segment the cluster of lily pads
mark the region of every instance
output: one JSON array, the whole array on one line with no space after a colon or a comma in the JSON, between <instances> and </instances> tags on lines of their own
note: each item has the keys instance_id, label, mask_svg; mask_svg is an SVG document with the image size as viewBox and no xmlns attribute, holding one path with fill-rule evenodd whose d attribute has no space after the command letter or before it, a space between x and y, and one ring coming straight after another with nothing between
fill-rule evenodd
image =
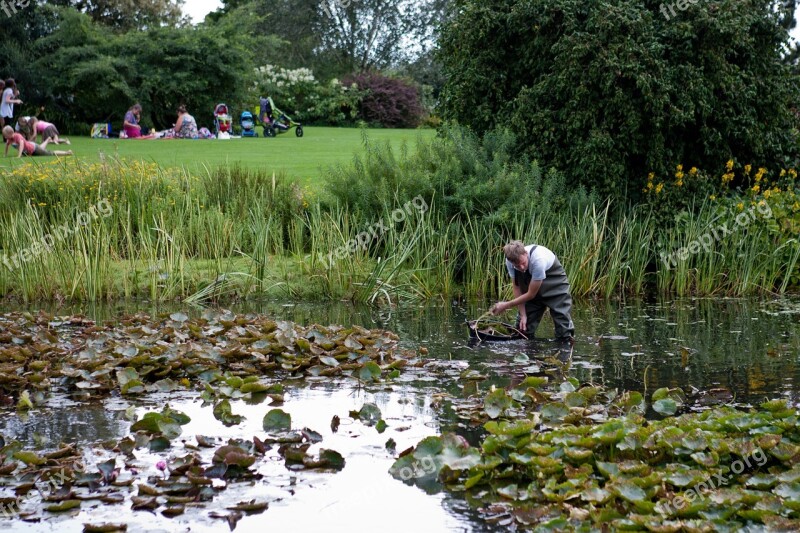
<instances>
[{"instance_id":1,"label":"cluster of lily pads","mask_svg":"<svg viewBox=\"0 0 800 533\"><path fill-rule=\"evenodd\" d=\"M307 453L311 446L322 441L322 435L310 429L291 430L291 415L275 408L265 415L262 426L266 434L263 438L221 440L217 438L197 435L195 443L183 440L183 451L177 451L167 460L158 461L156 467L164 476L145 476L148 466L137 454L139 450L161 452L172 447L172 441L182 434L181 427L191 421L188 416L167 406L160 412L149 412L131 426L132 435L117 441L104 442L92 455L112 456L87 468L85 456L73 445L65 445L56 451L41 455L25 449L19 441L6 442L0 435L0 486L13 490L14 496L1 499L7 515L31 522L43 519L42 511L49 513L78 512L83 505L122 504L130 500L131 510L158 512L170 518L182 515L190 506L196 510L210 506L215 497L232 483L257 480L263 478L253 467L275 447L289 469L320 469L334 472L343 469L346 461L337 451L322 448L314 455ZM252 500L211 510L208 517L225 519L232 528L244 514L259 513L267 509L269 502ZM86 524L86 531L125 531L127 524ZM33 490L41 495L42 505L25 505L24 501Z\"/></svg>"},{"instance_id":2,"label":"cluster of lily pads","mask_svg":"<svg viewBox=\"0 0 800 533\"><path fill-rule=\"evenodd\" d=\"M53 391L88 401L116 394L132 398L148 393L192 389L212 408L214 417L229 427L244 420L232 411L231 400L272 404L262 420L264 434L250 439L228 439L199 435L176 443L190 417L168 406L136 420L133 407L126 412L132 423L129 436L95 445L89 453L79 451L74 444L62 444L60 449L45 454L24 448L21 442L0 440L0 490L7 492L0 499L0 513L35 522L48 516L41 513L77 513L85 506L130 503L131 509L158 512L167 517L180 516L190 508L209 508L208 516L226 520L232 529L244 514L262 512L269 501L240 502L222 509L210 504L217 495L236 482L250 483L263 477L258 472L260 461L281 459L289 471L312 469L333 472L343 469L346 461L337 451L316 446L324 438L311 428L293 429L290 415L278 407L284 402L283 378L350 377L364 383L395 377L406 364L420 365L415 353L398 348L398 337L394 333L360 328L301 326L256 315L245 316L210 311L193 320L181 312L154 318L138 314L104 326L80 317L55 317L44 314L15 313L0 316L0 398L22 410L36 409ZM376 405L368 404L350 416L382 431L386 426ZM125 531L126 524L86 524L86 531ZM163 476L146 475L153 465L147 454L166 454L155 464ZM338 417L333 417L332 430L338 428Z\"/></svg>"},{"instance_id":3,"label":"cluster of lily pads","mask_svg":"<svg viewBox=\"0 0 800 533\"><path fill-rule=\"evenodd\" d=\"M181 313L153 318L143 314L124 318L112 324L101 325L79 317L62 318L24 313L0 316L0 396L8 403L12 395L24 391L17 400L18 407L25 409L43 401L48 392L55 389L88 399L118 391L127 396L148 392L168 392L176 389L219 384L243 394L271 394L269 385L261 382L260 376L350 376L363 382L379 381L383 377L395 376L416 354L398 348L398 337L391 332L352 327L302 327L289 322L272 320L259 315L240 315L208 311L194 320Z\"/></svg>"},{"instance_id":4,"label":"cluster of lily pads","mask_svg":"<svg viewBox=\"0 0 800 533\"><path fill-rule=\"evenodd\" d=\"M425 486L433 482L463 496L491 522L505 526L560 531L626 530L673 531L733 531L749 525L774 530L800 530L800 429L797 411L782 400L770 401L749 412L724 406L673 416L685 407L686 396L678 389L659 389L652 394L649 404L638 391L618 395L615 391L577 382L574 378L559 381L534 375L507 390L496 388L484 397L480 408L469 402L453 405L467 423L482 423L486 433L478 447L470 446L464 437L454 433L424 439L417 446L404 451L389 471L395 478Z\"/></svg>"}]
</instances>

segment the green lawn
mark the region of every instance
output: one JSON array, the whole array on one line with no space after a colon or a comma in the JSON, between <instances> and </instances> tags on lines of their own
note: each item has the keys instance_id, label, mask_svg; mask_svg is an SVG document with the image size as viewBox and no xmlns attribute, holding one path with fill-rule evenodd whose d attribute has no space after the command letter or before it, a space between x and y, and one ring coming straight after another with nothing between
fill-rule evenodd
<instances>
[{"instance_id":1,"label":"green lawn","mask_svg":"<svg viewBox=\"0 0 800 533\"><path fill-rule=\"evenodd\" d=\"M294 131L272 138L246 138L223 141L211 140L122 140L116 139L100 140L81 137L71 137L72 147L61 145L58 149L72 148L77 156L90 162L99 160L100 154L130 159L140 159L156 162L163 166L185 166L194 171L204 165L213 166L238 164L251 168L264 168L270 171L285 172L287 176L305 184L316 182L326 167L337 163L351 161L355 153L363 153L362 130L355 128L310 127L305 127L305 135L301 138L296 137ZM371 141L377 143L388 142L398 150L405 141L412 148L419 137L430 138L436 134L432 129L415 130L368 129L368 135ZM9 157L0 160L0 169L19 164L26 160Z\"/></svg>"}]
</instances>

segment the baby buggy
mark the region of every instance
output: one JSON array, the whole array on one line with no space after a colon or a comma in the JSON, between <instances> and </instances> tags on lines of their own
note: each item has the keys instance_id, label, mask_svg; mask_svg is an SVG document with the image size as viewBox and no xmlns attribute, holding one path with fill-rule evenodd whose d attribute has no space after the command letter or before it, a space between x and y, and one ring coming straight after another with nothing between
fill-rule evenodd
<instances>
[{"instance_id":1,"label":"baby buggy","mask_svg":"<svg viewBox=\"0 0 800 533\"><path fill-rule=\"evenodd\" d=\"M288 116L276 107L271 97L260 98L260 102L259 119L262 124L265 137L275 137L279 134L288 132L291 128L295 128L296 137L303 137L304 133L302 124L294 121Z\"/></svg>"},{"instance_id":2,"label":"baby buggy","mask_svg":"<svg viewBox=\"0 0 800 533\"><path fill-rule=\"evenodd\" d=\"M232 119L229 113L227 105L222 102L215 107L214 114L214 121L217 138L230 138L232 123Z\"/></svg>"},{"instance_id":3,"label":"baby buggy","mask_svg":"<svg viewBox=\"0 0 800 533\"><path fill-rule=\"evenodd\" d=\"M241 133L242 137L258 137L255 127L255 123L253 115L250 111L245 110L241 113L240 118Z\"/></svg>"}]
</instances>

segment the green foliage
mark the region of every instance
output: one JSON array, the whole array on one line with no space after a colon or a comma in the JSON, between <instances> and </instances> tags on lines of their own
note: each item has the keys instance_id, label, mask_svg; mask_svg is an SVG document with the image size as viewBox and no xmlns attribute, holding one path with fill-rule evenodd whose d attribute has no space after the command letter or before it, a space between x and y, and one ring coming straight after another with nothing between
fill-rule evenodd
<instances>
[{"instance_id":1,"label":"green foliage","mask_svg":"<svg viewBox=\"0 0 800 533\"><path fill-rule=\"evenodd\" d=\"M327 83L318 81L311 70L304 68L292 70L273 65L265 65L255 69L255 85L248 99L256 103L261 96L271 96L278 107L296 120L310 123L336 125L353 125L358 117L358 106L363 94L357 87L345 85L334 79Z\"/></svg>"},{"instance_id":2,"label":"green foliage","mask_svg":"<svg viewBox=\"0 0 800 533\"><path fill-rule=\"evenodd\" d=\"M522 214L542 210L558 212L567 209L579 209L597 200L580 187L568 191L564 176L553 169L543 171L536 161L530 161L524 156L515 159L516 136L507 130L487 133L483 138L458 125L449 125L442 129L438 138L418 141L416 151L402 150L399 156L387 145L374 145L365 137L366 154L350 166L341 165L332 170L328 178L330 193L341 203L364 215L375 218L389 204L405 202L420 194L434 198L444 218L483 219L492 224L509 224Z\"/></svg>"},{"instance_id":3,"label":"green foliage","mask_svg":"<svg viewBox=\"0 0 800 533\"><path fill-rule=\"evenodd\" d=\"M243 78L249 64L246 52L234 46L221 34L210 28L157 28L144 33L114 34L73 10L61 10L56 31L36 43L41 57L34 65L34 70L41 72L42 100L53 103L54 111L67 119L63 124L98 122L111 117L120 123L125 112L134 102L140 102L144 108L143 123L162 129L170 126L175 122L177 105L184 104L202 120L203 115L210 116L215 104L221 101L238 103L242 98L243 84L234 81Z\"/></svg>"},{"instance_id":4,"label":"green foliage","mask_svg":"<svg viewBox=\"0 0 800 533\"><path fill-rule=\"evenodd\" d=\"M789 108L799 100L797 78L782 62L781 54L788 35L769 0L744 3L734 0L693 3L668 21L659 11L660 2L627 0L597 3L572 0L457 0L454 19L444 27L438 51L447 79L441 99L443 113L480 132L502 123L517 132L520 147L544 164L558 168L568 176L570 185L579 183L610 196L638 200L649 172L664 176L679 163L704 168L718 168L733 155L758 164L777 163L787 165L798 155L791 131L796 122Z\"/></svg>"}]
</instances>

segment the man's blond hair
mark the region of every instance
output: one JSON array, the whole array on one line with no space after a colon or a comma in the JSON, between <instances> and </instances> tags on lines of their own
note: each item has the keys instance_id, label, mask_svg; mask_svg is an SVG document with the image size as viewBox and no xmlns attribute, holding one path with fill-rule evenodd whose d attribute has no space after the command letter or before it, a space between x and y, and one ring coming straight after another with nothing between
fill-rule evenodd
<instances>
[{"instance_id":1,"label":"man's blond hair","mask_svg":"<svg viewBox=\"0 0 800 533\"><path fill-rule=\"evenodd\" d=\"M513 262L517 261L520 257L526 254L525 246L522 241L516 240L510 242L504 246L504 253L506 258L513 263Z\"/></svg>"}]
</instances>

